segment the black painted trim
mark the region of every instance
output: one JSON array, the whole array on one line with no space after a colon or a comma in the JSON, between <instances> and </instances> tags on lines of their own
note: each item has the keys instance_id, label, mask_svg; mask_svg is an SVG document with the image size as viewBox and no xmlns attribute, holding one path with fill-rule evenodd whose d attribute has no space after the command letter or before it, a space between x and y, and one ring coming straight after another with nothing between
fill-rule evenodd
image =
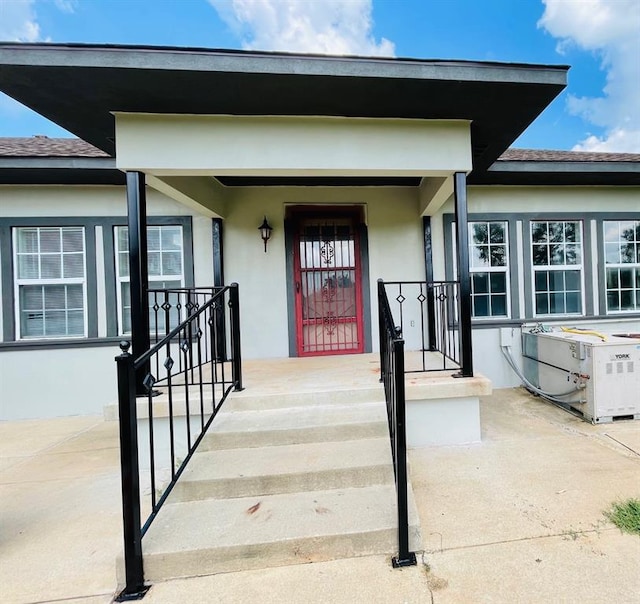
<instances>
[{"instance_id":1,"label":"black painted trim","mask_svg":"<svg viewBox=\"0 0 640 604\"><path fill-rule=\"evenodd\" d=\"M212 218L212 242L213 264L213 274L214 286L224 286L224 229L223 220L219 218Z\"/></svg>"}]
</instances>

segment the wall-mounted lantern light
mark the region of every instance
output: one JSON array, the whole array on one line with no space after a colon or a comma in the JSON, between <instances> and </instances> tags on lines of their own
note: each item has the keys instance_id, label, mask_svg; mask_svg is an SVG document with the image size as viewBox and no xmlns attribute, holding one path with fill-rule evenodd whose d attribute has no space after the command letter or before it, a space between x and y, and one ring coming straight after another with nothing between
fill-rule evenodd
<instances>
[{"instance_id":1,"label":"wall-mounted lantern light","mask_svg":"<svg viewBox=\"0 0 640 604\"><path fill-rule=\"evenodd\" d=\"M261 237L264 243L264 250L266 254L267 248L267 243L270 239L273 228L268 224L266 214L262 223L258 228L261 234Z\"/></svg>"}]
</instances>

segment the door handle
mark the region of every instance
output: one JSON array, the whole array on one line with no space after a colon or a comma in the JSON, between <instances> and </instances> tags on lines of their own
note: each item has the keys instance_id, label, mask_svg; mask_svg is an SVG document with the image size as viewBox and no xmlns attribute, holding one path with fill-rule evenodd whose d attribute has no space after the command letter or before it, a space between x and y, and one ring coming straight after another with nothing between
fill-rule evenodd
<instances>
[{"instance_id":1,"label":"door handle","mask_svg":"<svg viewBox=\"0 0 640 604\"><path fill-rule=\"evenodd\" d=\"M301 289L300 282L296 281L295 288L296 286L296 293L299 294Z\"/></svg>"}]
</instances>

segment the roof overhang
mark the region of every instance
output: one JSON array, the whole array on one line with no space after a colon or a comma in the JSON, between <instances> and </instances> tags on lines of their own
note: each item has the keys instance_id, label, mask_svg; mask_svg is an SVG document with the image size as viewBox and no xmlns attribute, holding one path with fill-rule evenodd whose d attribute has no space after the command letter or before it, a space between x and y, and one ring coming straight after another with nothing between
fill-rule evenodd
<instances>
[{"instance_id":1,"label":"roof overhang","mask_svg":"<svg viewBox=\"0 0 640 604\"><path fill-rule=\"evenodd\" d=\"M193 114L335 116L451 120L470 120L474 171L487 169L566 86L567 66L530 65L501 63L323 56L257 52L157 47L2 43L0 47L0 90L109 154L114 155L114 112Z\"/></svg>"},{"instance_id":2,"label":"roof overhang","mask_svg":"<svg viewBox=\"0 0 640 604\"><path fill-rule=\"evenodd\" d=\"M64 158L42 157L8 157L0 159L0 185L13 184L38 185L121 185L125 184L125 176L123 172L117 169L113 158Z\"/></svg>"},{"instance_id":3,"label":"roof overhang","mask_svg":"<svg viewBox=\"0 0 640 604\"><path fill-rule=\"evenodd\" d=\"M473 185L572 185L576 186L601 185L640 185L640 162L636 161L531 161L501 161L496 162L487 170L481 173L474 172L468 179L468 184Z\"/></svg>"}]
</instances>

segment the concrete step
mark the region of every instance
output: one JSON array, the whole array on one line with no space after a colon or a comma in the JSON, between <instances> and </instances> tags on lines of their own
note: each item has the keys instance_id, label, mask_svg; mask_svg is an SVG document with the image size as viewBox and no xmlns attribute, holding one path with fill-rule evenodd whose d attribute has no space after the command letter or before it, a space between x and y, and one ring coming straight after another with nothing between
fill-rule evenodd
<instances>
[{"instance_id":1,"label":"concrete step","mask_svg":"<svg viewBox=\"0 0 640 604\"><path fill-rule=\"evenodd\" d=\"M375 486L218 500L214 499L174 503L171 496L143 539L145 578L151 582L181 577L194 576L376 554L391 554L397 551L397 526L395 485ZM410 544L415 551L421 548L416 508L410 491Z\"/></svg>"},{"instance_id":2,"label":"concrete step","mask_svg":"<svg viewBox=\"0 0 640 604\"><path fill-rule=\"evenodd\" d=\"M382 438L388 435L385 402L376 402L345 405L315 405L311 407L297 407L256 411L233 411L223 408L202 441L199 451L269 446L315 442L333 442L343 440Z\"/></svg>"},{"instance_id":3,"label":"concrete step","mask_svg":"<svg viewBox=\"0 0 640 604\"><path fill-rule=\"evenodd\" d=\"M389 437L373 439L365 439L327 443L311 443L201 452L196 452L175 487L172 495L175 501L187 501L211 498L230 498L367 486L394 483Z\"/></svg>"}]
</instances>

